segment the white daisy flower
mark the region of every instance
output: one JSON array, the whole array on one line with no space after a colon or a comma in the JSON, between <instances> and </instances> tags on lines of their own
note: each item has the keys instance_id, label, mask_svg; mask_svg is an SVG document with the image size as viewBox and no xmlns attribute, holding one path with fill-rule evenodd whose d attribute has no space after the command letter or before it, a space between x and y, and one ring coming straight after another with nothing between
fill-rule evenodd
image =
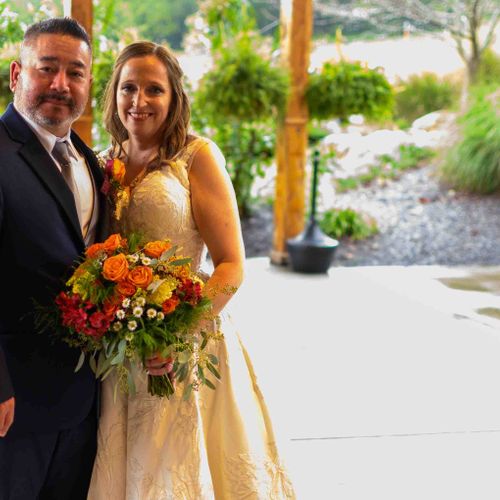
<instances>
[{"instance_id":1,"label":"white daisy flower","mask_svg":"<svg viewBox=\"0 0 500 500\"><path fill-rule=\"evenodd\" d=\"M114 331L118 332L119 331L123 328L123 324L120 322L118 321L114 323L112 327Z\"/></svg>"},{"instance_id":2,"label":"white daisy flower","mask_svg":"<svg viewBox=\"0 0 500 500\"><path fill-rule=\"evenodd\" d=\"M147 317L151 319L155 318L157 315L157 311L154 309L151 308L147 310Z\"/></svg>"},{"instance_id":3,"label":"white daisy flower","mask_svg":"<svg viewBox=\"0 0 500 500\"><path fill-rule=\"evenodd\" d=\"M125 334L125 339L130 342L132 339L133 341L133 335L134 334L130 333L126 335Z\"/></svg>"},{"instance_id":4,"label":"white daisy flower","mask_svg":"<svg viewBox=\"0 0 500 500\"><path fill-rule=\"evenodd\" d=\"M127 326L128 330L133 331L137 328L138 325L136 321L134 320L132 320L128 322Z\"/></svg>"},{"instance_id":5,"label":"white daisy flower","mask_svg":"<svg viewBox=\"0 0 500 500\"><path fill-rule=\"evenodd\" d=\"M133 308L133 315L138 318L141 317L144 311L142 307L138 306L137 306Z\"/></svg>"},{"instance_id":6,"label":"white daisy flower","mask_svg":"<svg viewBox=\"0 0 500 500\"><path fill-rule=\"evenodd\" d=\"M135 303L137 306L144 307L144 306L146 303L146 299L143 297L138 297L135 301Z\"/></svg>"},{"instance_id":7,"label":"white daisy flower","mask_svg":"<svg viewBox=\"0 0 500 500\"><path fill-rule=\"evenodd\" d=\"M131 302L129 298L125 298L122 302L122 307L125 308L125 309L129 307Z\"/></svg>"},{"instance_id":8,"label":"white daisy flower","mask_svg":"<svg viewBox=\"0 0 500 500\"><path fill-rule=\"evenodd\" d=\"M164 317L164 313L160 311L159 313L158 311L157 318L160 322L161 321L163 320L165 316Z\"/></svg>"},{"instance_id":9,"label":"white daisy flower","mask_svg":"<svg viewBox=\"0 0 500 500\"><path fill-rule=\"evenodd\" d=\"M125 315L125 311L121 309L119 309L116 313L116 317L121 320L122 319L124 319Z\"/></svg>"},{"instance_id":10,"label":"white daisy flower","mask_svg":"<svg viewBox=\"0 0 500 500\"><path fill-rule=\"evenodd\" d=\"M132 254L127 256L128 261L132 263L136 263L139 259L139 256L135 254Z\"/></svg>"},{"instance_id":11,"label":"white daisy flower","mask_svg":"<svg viewBox=\"0 0 500 500\"><path fill-rule=\"evenodd\" d=\"M145 256L141 258L141 261L143 265L148 266L151 264L152 260L152 259L146 256Z\"/></svg>"}]
</instances>

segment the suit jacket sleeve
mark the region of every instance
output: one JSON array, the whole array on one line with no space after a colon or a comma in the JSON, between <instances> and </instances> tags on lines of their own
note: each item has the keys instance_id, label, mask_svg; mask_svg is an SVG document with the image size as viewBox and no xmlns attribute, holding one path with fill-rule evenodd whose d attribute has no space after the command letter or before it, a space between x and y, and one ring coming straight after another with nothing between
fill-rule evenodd
<instances>
[{"instance_id":1,"label":"suit jacket sleeve","mask_svg":"<svg viewBox=\"0 0 500 500\"><path fill-rule=\"evenodd\" d=\"M6 362L1 343L0 344L0 402L6 401L6 400L11 398L14 394L12 383L9 374ZM2 231L3 219L3 201L2 192L0 188L0 235Z\"/></svg>"}]
</instances>

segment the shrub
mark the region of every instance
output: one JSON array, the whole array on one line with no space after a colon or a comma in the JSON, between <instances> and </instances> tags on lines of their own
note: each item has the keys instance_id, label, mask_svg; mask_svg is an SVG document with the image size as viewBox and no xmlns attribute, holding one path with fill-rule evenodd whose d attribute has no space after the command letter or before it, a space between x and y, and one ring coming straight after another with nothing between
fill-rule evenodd
<instances>
[{"instance_id":1,"label":"shrub","mask_svg":"<svg viewBox=\"0 0 500 500\"><path fill-rule=\"evenodd\" d=\"M422 75L413 75L408 80L402 84L402 88L395 94L395 119L411 122L417 118L431 112L452 107L457 103L459 96L460 90L457 84L447 79L439 79L434 73L426 73Z\"/></svg>"},{"instance_id":2,"label":"shrub","mask_svg":"<svg viewBox=\"0 0 500 500\"><path fill-rule=\"evenodd\" d=\"M214 68L203 76L196 96L196 104L207 117L209 122L216 123L222 119L246 122L264 120L284 109L288 90L288 79L284 70L271 66L270 62L257 53L250 40L244 36L229 47L222 49L220 54L216 59Z\"/></svg>"},{"instance_id":3,"label":"shrub","mask_svg":"<svg viewBox=\"0 0 500 500\"><path fill-rule=\"evenodd\" d=\"M489 85L500 86L500 58L492 49L486 49L483 53L480 66L477 77L477 83L480 85Z\"/></svg>"},{"instance_id":4,"label":"shrub","mask_svg":"<svg viewBox=\"0 0 500 500\"><path fill-rule=\"evenodd\" d=\"M329 236L338 239L345 237L350 237L355 240L359 240L367 238L377 233L378 229L375 221L365 215L361 214L350 208L344 209L331 209L324 212L319 223L321 229Z\"/></svg>"},{"instance_id":5,"label":"shrub","mask_svg":"<svg viewBox=\"0 0 500 500\"><path fill-rule=\"evenodd\" d=\"M386 118L391 114L393 105L393 97L392 88L385 77L379 70L366 68L359 63L342 61L334 64L328 62L324 64L320 72L311 74L306 92L306 97L311 118L324 119L339 118L345 122L351 114L360 114L372 119L379 119Z\"/></svg>"},{"instance_id":6,"label":"shrub","mask_svg":"<svg viewBox=\"0 0 500 500\"><path fill-rule=\"evenodd\" d=\"M491 94L486 88L476 89L472 97L472 102L469 109L460 121L462 130L461 140L450 149L441 169L441 173L444 179L458 189L466 191L485 194L500 190L500 115L498 110L500 103L500 91Z\"/></svg>"},{"instance_id":7,"label":"shrub","mask_svg":"<svg viewBox=\"0 0 500 500\"><path fill-rule=\"evenodd\" d=\"M215 67L203 77L194 98L193 109L193 125L199 132L210 135L219 145L225 153L228 169L235 189L240 215L245 216L250 213L251 203L251 189L256 175L263 175L263 166L268 165L274 156L275 135L272 129L273 118L284 110L288 88L288 78L282 69L273 67L269 61L259 55L249 38L245 37L233 41L230 48L222 49L216 58Z\"/></svg>"}]
</instances>

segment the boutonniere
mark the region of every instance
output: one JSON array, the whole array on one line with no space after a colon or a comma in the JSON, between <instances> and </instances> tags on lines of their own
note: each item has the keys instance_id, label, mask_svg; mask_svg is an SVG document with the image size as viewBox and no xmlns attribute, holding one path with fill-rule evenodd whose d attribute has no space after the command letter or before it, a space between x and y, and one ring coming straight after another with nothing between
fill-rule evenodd
<instances>
[{"instance_id":1,"label":"boutonniere","mask_svg":"<svg viewBox=\"0 0 500 500\"><path fill-rule=\"evenodd\" d=\"M100 191L106 196L111 196L115 195L124 189L123 182L126 170L125 165L120 159L112 158L105 161L104 170L105 178Z\"/></svg>"}]
</instances>

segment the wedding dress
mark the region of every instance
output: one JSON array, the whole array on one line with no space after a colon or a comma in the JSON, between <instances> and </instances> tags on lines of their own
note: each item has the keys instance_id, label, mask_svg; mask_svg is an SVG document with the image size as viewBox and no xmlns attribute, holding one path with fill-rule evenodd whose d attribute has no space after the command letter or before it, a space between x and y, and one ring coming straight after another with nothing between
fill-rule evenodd
<instances>
[{"instance_id":1,"label":"wedding dress","mask_svg":"<svg viewBox=\"0 0 500 500\"><path fill-rule=\"evenodd\" d=\"M114 380L105 379L102 390L102 411L99 424L98 449L88 500L199 500L203 499L234 500L295 499L292 486L279 458L269 416L248 355L229 319L221 316L224 339L214 343L212 352L218 357L221 379L214 391L204 385L186 401L182 399L182 387L178 387L174 396L169 399L150 396L147 391L147 375L141 367L135 367L134 374L137 393L134 397L118 392L117 401L113 401ZM208 140L197 137L169 164L147 173L135 184L119 215L118 227L124 234L139 230L149 240L168 238L182 249L182 255L192 257L192 269L199 269L206 260L206 248L192 217L188 174L192 158Z\"/></svg>"}]
</instances>

